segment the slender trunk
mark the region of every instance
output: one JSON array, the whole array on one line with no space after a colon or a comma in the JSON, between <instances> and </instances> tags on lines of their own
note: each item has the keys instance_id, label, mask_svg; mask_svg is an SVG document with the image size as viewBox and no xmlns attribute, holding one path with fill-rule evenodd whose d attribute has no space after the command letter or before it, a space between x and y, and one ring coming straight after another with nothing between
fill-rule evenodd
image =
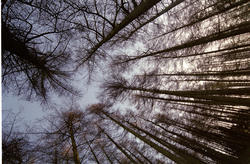
<instances>
[{"instance_id":1,"label":"slender trunk","mask_svg":"<svg viewBox=\"0 0 250 164\"><path fill-rule=\"evenodd\" d=\"M206 104L202 105L204 104L199 105L197 104L186 104L177 102L173 102L170 104L182 105L197 109L197 110L200 109L203 111L214 112L220 115L223 113L224 116L224 114L227 115L231 116L233 115L237 115L246 116L246 117L250 116L250 114L248 110L241 111L241 108L225 106L218 106L215 104L209 105L209 106Z\"/></svg>"},{"instance_id":2,"label":"slender trunk","mask_svg":"<svg viewBox=\"0 0 250 164\"><path fill-rule=\"evenodd\" d=\"M228 103L219 102L213 101L209 100L211 101L201 100L187 100L181 99L165 98L160 97L148 96L140 95L136 95L136 97L145 99L149 99L161 101L170 102L173 104L178 104L176 103L172 103L174 102L183 103L198 104L214 105L228 105Z\"/></svg>"},{"instance_id":3,"label":"slender trunk","mask_svg":"<svg viewBox=\"0 0 250 164\"><path fill-rule=\"evenodd\" d=\"M190 149L195 150L193 151L198 152L201 154L209 157L215 161L225 162L227 163L231 160L232 160L231 158L209 147L202 144L198 141L194 139L182 135L173 131L168 130L162 126L154 122L144 118L141 118L144 120L151 123L156 126L161 128L162 129L166 132L172 135L177 136L175 137L167 136L168 138L172 138L172 140L173 140L181 145L185 146Z\"/></svg>"},{"instance_id":4,"label":"slender trunk","mask_svg":"<svg viewBox=\"0 0 250 164\"><path fill-rule=\"evenodd\" d=\"M208 55L206 56L210 58L213 57L215 57L228 55L237 53L242 52L248 52L249 50L249 48L250 44L244 44L240 45L235 45L231 47L218 49L219 50L209 51L208 51L190 54L181 54L181 56L159 56L160 58L167 59L173 59L178 58L178 59L182 58L198 56L200 57L204 55ZM224 52L224 51L228 51L229 52ZM212 55L213 54L215 55Z\"/></svg>"},{"instance_id":5,"label":"slender trunk","mask_svg":"<svg viewBox=\"0 0 250 164\"><path fill-rule=\"evenodd\" d=\"M56 148L55 147L54 154L54 159L53 164L57 164L58 162L58 152Z\"/></svg>"},{"instance_id":6,"label":"slender trunk","mask_svg":"<svg viewBox=\"0 0 250 164\"><path fill-rule=\"evenodd\" d=\"M218 121L221 121L229 123L238 123L241 121L239 120L237 120L237 122L234 119L238 117L239 114L243 117L248 117L248 115L246 114L242 114L235 112L237 113L230 113L232 112L214 110L209 108L208 109L206 108L199 107L200 109L204 109L208 112L205 112L204 110L201 112L196 111L198 110L187 110L187 108L182 108L170 107L173 109L181 112L185 112L198 115L209 118L212 118ZM150 96L142 96L138 95L137 97L142 98L159 100L170 102L168 101L186 102L194 103L209 104L216 105L216 103L212 102L208 103L200 101L193 101L183 100L168 99L156 97ZM220 112L220 114L212 113L214 112ZM225 115L220 115L223 113ZM222 104L217 104L220 105ZM196 107L198 107L197 105Z\"/></svg>"},{"instance_id":7,"label":"slender trunk","mask_svg":"<svg viewBox=\"0 0 250 164\"><path fill-rule=\"evenodd\" d=\"M91 152L94 157L96 162L98 163L96 164L100 164L100 163L95 153L87 139L85 138L86 141L88 146L89 147Z\"/></svg>"},{"instance_id":8,"label":"slender trunk","mask_svg":"<svg viewBox=\"0 0 250 164\"><path fill-rule=\"evenodd\" d=\"M181 80L183 79L175 80L169 79L165 81L170 82L174 82L178 83L185 82L209 82L220 83L224 83L230 85L234 85L238 86L236 85L243 86L249 86L250 84L250 80L227 80L211 79L200 79L196 78L198 79L189 79Z\"/></svg>"},{"instance_id":9,"label":"slender trunk","mask_svg":"<svg viewBox=\"0 0 250 164\"><path fill-rule=\"evenodd\" d=\"M209 76L209 77L213 76L211 77L218 76L216 77L236 76L245 76L250 75L250 71L248 70L238 70L234 71L233 70L229 71L220 71L212 72L208 72L198 73L200 72L194 73L178 73L168 74L164 73L160 74L144 75L136 75L139 76L166 76L170 77L168 76L186 77L205 77Z\"/></svg>"},{"instance_id":10,"label":"slender trunk","mask_svg":"<svg viewBox=\"0 0 250 164\"><path fill-rule=\"evenodd\" d=\"M1 3L2 1L1 8L3 9L7 1L8 0L2 0Z\"/></svg>"},{"instance_id":11,"label":"slender trunk","mask_svg":"<svg viewBox=\"0 0 250 164\"><path fill-rule=\"evenodd\" d=\"M120 164L124 164L116 157L118 156L114 156L115 160Z\"/></svg>"},{"instance_id":12,"label":"slender trunk","mask_svg":"<svg viewBox=\"0 0 250 164\"><path fill-rule=\"evenodd\" d=\"M127 37L125 38L127 39L129 38L136 32L141 28L147 24L153 21L157 18L169 11L173 8L180 4L181 3L185 1L186 0L177 0L175 1L168 6L160 12L151 18L147 21L141 24L140 25L140 26L136 28L132 31L131 31Z\"/></svg>"},{"instance_id":13,"label":"slender trunk","mask_svg":"<svg viewBox=\"0 0 250 164\"><path fill-rule=\"evenodd\" d=\"M193 135L214 143L217 143L222 145L227 146L227 144L232 144L241 145L247 143L247 141L244 141L236 140L228 136L221 134L217 132L211 131L206 131L208 130L203 128L205 127L196 127L189 125L188 125L184 123L178 122L175 120L171 119L167 117L163 117L165 118L160 119L160 122L166 124L167 126L171 126L171 125L176 127L177 128L182 131L187 131L185 132L190 133Z\"/></svg>"},{"instance_id":14,"label":"slender trunk","mask_svg":"<svg viewBox=\"0 0 250 164\"><path fill-rule=\"evenodd\" d=\"M142 160L139 158L137 156L124 146L122 147L128 152L136 159L137 159L137 160L140 164L144 164Z\"/></svg>"},{"instance_id":15,"label":"slender trunk","mask_svg":"<svg viewBox=\"0 0 250 164\"><path fill-rule=\"evenodd\" d=\"M142 156L149 164L153 164L140 150L135 149L138 154L140 154L140 156Z\"/></svg>"},{"instance_id":16,"label":"slender trunk","mask_svg":"<svg viewBox=\"0 0 250 164\"><path fill-rule=\"evenodd\" d=\"M105 150L105 148L101 146L101 149L106 157L110 163L110 164L114 164L113 163L110 157Z\"/></svg>"},{"instance_id":17,"label":"slender trunk","mask_svg":"<svg viewBox=\"0 0 250 164\"><path fill-rule=\"evenodd\" d=\"M76 143L73 131L73 126L71 123L69 126L69 132L71 140L73 152L73 156L75 164L80 164L79 153L78 152Z\"/></svg>"},{"instance_id":18,"label":"slender trunk","mask_svg":"<svg viewBox=\"0 0 250 164\"><path fill-rule=\"evenodd\" d=\"M124 149L110 137L107 133L103 131L103 132L114 145L128 158L132 163L137 164L137 163Z\"/></svg>"}]
</instances>

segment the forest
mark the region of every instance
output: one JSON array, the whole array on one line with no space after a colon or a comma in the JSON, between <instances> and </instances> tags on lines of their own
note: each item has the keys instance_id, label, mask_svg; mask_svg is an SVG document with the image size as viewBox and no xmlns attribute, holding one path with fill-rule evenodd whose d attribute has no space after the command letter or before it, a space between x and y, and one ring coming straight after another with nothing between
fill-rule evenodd
<instances>
[{"instance_id":1,"label":"forest","mask_svg":"<svg viewBox=\"0 0 250 164\"><path fill-rule=\"evenodd\" d=\"M250 163L250 0L244 0L1 0L1 39L2 44L1 63L2 92L23 98L28 102L37 102L49 114L28 125L22 125L21 114L7 109L2 109L2 164L9 164L149 164L246 164ZM82 89L86 89L97 82L97 103L89 103L83 96ZM65 102L54 106L54 97ZM39 113L38 107L31 110Z\"/></svg>"}]
</instances>

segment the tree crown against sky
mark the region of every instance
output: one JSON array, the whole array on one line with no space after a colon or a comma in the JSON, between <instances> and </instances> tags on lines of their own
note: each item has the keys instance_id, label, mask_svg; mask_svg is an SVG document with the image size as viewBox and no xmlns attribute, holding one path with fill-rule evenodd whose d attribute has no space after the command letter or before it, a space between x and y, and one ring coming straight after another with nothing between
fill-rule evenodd
<instances>
[{"instance_id":1,"label":"tree crown against sky","mask_svg":"<svg viewBox=\"0 0 250 164\"><path fill-rule=\"evenodd\" d=\"M3 81L5 85L14 88L18 94L46 99L52 92L73 94L77 93L72 84L73 74L77 71L87 72L99 78L93 71L98 68L98 63L106 71L100 97L102 103L92 105L87 109L60 111L46 118L50 125L42 131L41 144L37 146L37 153L47 160L56 163L65 162L84 163L90 161L97 163L115 161L114 163L163 163L167 161L178 163L236 163L249 161L249 113L250 87L249 74L249 2L245 0L237 0L229 1L225 0L201 1L190 0L160 1L119 0L105 1L31 1L18 0L2 3L3 54Z\"/></svg>"},{"instance_id":2,"label":"tree crown against sky","mask_svg":"<svg viewBox=\"0 0 250 164\"><path fill-rule=\"evenodd\" d=\"M118 45L118 39L122 40L127 33L116 35L125 28L141 28L138 25L142 23L146 24L150 22L145 14L151 8L159 1L152 2L136 1L112 1L108 2L98 1L45 1L18 1L5 1L2 5L2 12L3 52L3 82L7 88L10 82L12 86L15 86L16 94L25 95L29 98L36 97L46 99L51 89L60 94L68 93L73 94L77 93L69 83L74 72L76 66L86 65L90 73L95 69L97 63L102 63L100 62L110 54L104 51L109 50L110 43ZM102 49L103 45L108 43L109 45ZM169 9L175 7L170 5ZM116 36L114 41L110 40ZM129 29L124 30L129 32Z\"/></svg>"}]
</instances>

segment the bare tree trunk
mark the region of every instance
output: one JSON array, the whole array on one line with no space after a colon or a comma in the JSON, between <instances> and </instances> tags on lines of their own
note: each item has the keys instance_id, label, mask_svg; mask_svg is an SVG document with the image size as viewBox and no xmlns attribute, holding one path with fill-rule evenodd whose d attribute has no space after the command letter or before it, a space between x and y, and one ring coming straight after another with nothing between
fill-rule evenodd
<instances>
[{"instance_id":1,"label":"bare tree trunk","mask_svg":"<svg viewBox=\"0 0 250 164\"><path fill-rule=\"evenodd\" d=\"M75 164L80 164L79 153L78 152L76 143L73 131L73 129L72 125L73 127L72 122L69 126L69 132L71 140L73 152L73 156Z\"/></svg>"},{"instance_id":2,"label":"bare tree trunk","mask_svg":"<svg viewBox=\"0 0 250 164\"><path fill-rule=\"evenodd\" d=\"M94 157L96 162L98 163L96 164L100 164L100 163L95 153L87 139L85 137L86 143L87 141L88 147L89 147L91 152Z\"/></svg>"},{"instance_id":3,"label":"bare tree trunk","mask_svg":"<svg viewBox=\"0 0 250 164\"><path fill-rule=\"evenodd\" d=\"M106 149L102 146L101 145L101 149L106 157L110 163L110 164L114 164L113 163L110 157L105 150Z\"/></svg>"},{"instance_id":4,"label":"bare tree trunk","mask_svg":"<svg viewBox=\"0 0 250 164\"><path fill-rule=\"evenodd\" d=\"M137 164L137 163L124 149L111 138L107 133L103 131L103 132L113 144L115 144L116 147L129 159L132 163Z\"/></svg>"}]
</instances>

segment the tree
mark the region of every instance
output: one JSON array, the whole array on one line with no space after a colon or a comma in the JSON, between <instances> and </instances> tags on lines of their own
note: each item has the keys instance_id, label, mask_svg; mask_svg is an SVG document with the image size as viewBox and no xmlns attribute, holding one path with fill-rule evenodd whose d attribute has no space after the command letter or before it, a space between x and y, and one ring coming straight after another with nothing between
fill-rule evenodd
<instances>
[{"instance_id":1,"label":"tree","mask_svg":"<svg viewBox=\"0 0 250 164\"><path fill-rule=\"evenodd\" d=\"M116 119L111 116L106 112L103 109L104 106L100 104L96 104L98 105L93 105L91 108L91 110L94 110L95 112L104 114L106 116L115 123L126 130L127 131L135 136L144 142L149 145L154 149L163 155L176 162L184 162L184 160L168 151L164 148L156 144L150 140L138 133L134 130L128 127Z\"/></svg>"},{"instance_id":2,"label":"tree","mask_svg":"<svg viewBox=\"0 0 250 164\"><path fill-rule=\"evenodd\" d=\"M19 130L17 130L19 125L20 125L20 113L15 113L11 111L4 111L4 115L7 116L3 118L2 145L2 162L7 164L18 163L31 163L35 161L36 161L36 155L34 152L35 149L34 146L29 138L29 136Z\"/></svg>"},{"instance_id":3,"label":"tree","mask_svg":"<svg viewBox=\"0 0 250 164\"><path fill-rule=\"evenodd\" d=\"M249 119L243 119L248 116L249 108L249 95L248 91L249 87L249 40L247 40L249 21L246 17L248 1L242 1L229 1L192 2L190 1L179 8L177 7L170 12L163 19L171 23L162 31L159 30L157 35L152 32L144 35L145 39L144 46L138 48L137 52L127 53L117 56L111 65L113 70L118 69L117 74L113 73L103 85L103 93L102 97L108 96L107 100L114 100L111 102L122 102L130 103L130 106L135 105L136 109L153 113L160 113L161 119L155 119L160 122L146 119L160 130L156 130L160 136L167 133L167 137L161 136L165 140L170 140L176 145L185 147L194 157L200 156L190 152L200 152L205 158L209 160L225 163L230 161L239 162L247 160L244 155L238 155L248 153L248 144L244 138L240 141L227 134L231 133L241 136L249 136L242 131L249 129L245 127L238 131L233 130L234 125L240 126ZM145 127L139 127L138 131L146 133ZM234 150L242 150L236 156ZM236 119L237 117L241 117L243 122ZM204 147L204 143L213 144ZM219 152L224 152L226 156Z\"/></svg>"},{"instance_id":4,"label":"tree","mask_svg":"<svg viewBox=\"0 0 250 164\"><path fill-rule=\"evenodd\" d=\"M80 60L79 65L80 66L87 62L91 66L91 62L95 63L96 56L105 56L108 54L103 51L98 54L98 50L105 44L113 45L118 42L120 43L125 40L131 39L132 35L136 34L138 30L149 23L153 22L158 17L167 12L182 2L184 0L177 0L166 7L160 12L156 9L156 13L152 13L153 16L146 19L142 19L144 14L149 10L155 6L159 1L151 1L148 0L144 1L139 2L135 1L131 1L123 2L119 3L119 1L113 1L115 7L114 11L115 15L113 20L108 20L106 13L106 4L102 4L105 5L104 10L102 7L98 6L99 2L98 1L94 1L95 11L89 11L86 13L94 13L98 18L94 17L94 19L102 19L99 21L104 22L102 25L95 23L94 33L98 34L100 35L94 39L92 38L87 39L93 44L90 48L86 49L87 55L83 56L79 56ZM105 30L106 26L103 24L107 22L110 26L111 24L111 29ZM125 34L121 34L117 39L113 39L117 35L122 32L121 31L125 31ZM129 25L133 27L127 30L123 30ZM122 19L118 20L115 18L120 18L118 17L122 17ZM90 24L86 19L86 25ZM98 31L102 31L102 34L99 34ZM126 9L125 3L128 7ZM131 12L131 6L133 7ZM102 16L101 13L105 13ZM129 35L126 33L129 32ZM132 22L136 21L136 23ZM115 41L110 40L112 39ZM107 49L109 48L104 48Z\"/></svg>"},{"instance_id":5,"label":"tree","mask_svg":"<svg viewBox=\"0 0 250 164\"><path fill-rule=\"evenodd\" d=\"M26 2L28 1L5 1L7 2L2 4L2 74L2 78L4 86L19 95L25 95L28 99L39 98L44 101L48 100L49 92L54 91L60 94L77 94L77 92L69 83L72 73L66 65L71 63L71 58L68 46L70 39L71 39L70 28L66 21L63 21L64 17L61 15L64 13L57 12L66 8L64 6L60 6L56 3L51 3L49 7L49 0L45 3L38 1ZM50 10L52 6L54 9Z\"/></svg>"},{"instance_id":6,"label":"tree","mask_svg":"<svg viewBox=\"0 0 250 164\"><path fill-rule=\"evenodd\" d=\"M110 66L106 68L110 73L102 85L101 103L92 105L85 110L73 105L66 109L58 111L46 118L48 125L42 132L38 148L45 162L62 163L87 163L91 162L100 163L209 163L241 163L248 162L249 146L249 109L250 105L249 54L249 2L245 0L227 0L197 1L193 0L157 1L142 0L82 1L65 0L53 2L29 1L17 0L19 1L5 1L2 5L4 17L2 18L3 40L4 78L13 79L17 87L21 92L34 91L36 95L47 99L47 90L53 88L57 91L65 90L74 93L73 89L68 84L64 87L71 72L66 72L70 69L77 71L80 66L87 66L89 74L99 66L107 63L104 59L109 58ZM21 85L27 78L30 83L29 87ZM66 61L70 64L70 68L61 68ZM14 48L5 43L15 44ZM15 14L22 10L21 15ZM25 80L17 81L21 77ZM120 106L115 110L116 104ZM128 106L126 110L123 105Z\"/></svg>"},{"instance_id":7,"label":"tree","mask_svg":"<svg viewBox=\"0 0 250 164\"><path fill-rule=\"evenodd\" d=\"M186 98L191 98L195 99L195 100L190 100L191 101L189 102L197 103L201 103L205 104L209 103L213 104L232 105L242 105L249 106L249 98L227 97L225 96L228 95L248 95L248 91L247 93L248 88L225 89L205 90L192 90L176 91L162 90L155 87L151 88L144 88L142 83L139 78L139 81L137 85L136 83L137 79L132 82L131 84L124 79L117 77L113 76L114 79L111 79L105 83L104 84L103 86L105 94L111 98L115 99L120 96L126 96L134 92L139 94L140 95L139 93L144 94L144 95L148 93L148 95L146 96L137 96L139 99L139 97L143 98L147 98L158 99L153 95L167 95ZM188 102L189 100L186 99L182 100L177 100L177 98L169 99L166 98L165 100L176 101L174 100L181 102L181 101L186 102ZM157 97L160 99L161 99L161 97ZM163 98L162 98L163 101L165 99ZM197 99L199 101L195 101ZM152 96L149 95L151 94Z\"/></svg>"},{"instance_id":8,"label":"tree","mask_svg":"<svg viewBox=\"0 0 250 164\"><path fill-rule=\"evenodd\" d=\"M196 46L203 45L201 44L206 44L210 42L212 42L230 37L235 36L242 34L248 33L249 31L249 22L244 22L240 24L238 24L236 25L226 29L224 31L220 31L212 34L195 40L191 40L180 45L178 45L162 50L145 54L139 55L138 56L121 62L122 63L130 62L130 61L134 60L138 60L143 58L155 56L161 54L170 52L175 51L181 50L186 48L190 48ZM119 62L118 64L120 64Z\"/></svg>"},{"instance_id":9,"label":"tree","mask_svg":"<svg viewBox=\"0 0 250 164\"><path fill-rule=\"evenodd\" d=\"M82 150L82 145L81 139L83 139L86 128L85 122L86 120L84 119L85 115L81 110L77 109L77 107L71 107L70 110L64 111L57 111L53 116L52 114L46 119L48 122L48 127L43 131L45 132L41 132L42 136L42 139L41 148L38 149L44 150L47 146L49 151L47 155L51 156L52 160L53 160L57 159L54 157L56 157L61 160L70 160L74 161L74 163L78 164L82 163L80 161L80 157L79 155ZM54 156L58 153L60 154L56 156Z\"/></svg>"}]
</instances>

